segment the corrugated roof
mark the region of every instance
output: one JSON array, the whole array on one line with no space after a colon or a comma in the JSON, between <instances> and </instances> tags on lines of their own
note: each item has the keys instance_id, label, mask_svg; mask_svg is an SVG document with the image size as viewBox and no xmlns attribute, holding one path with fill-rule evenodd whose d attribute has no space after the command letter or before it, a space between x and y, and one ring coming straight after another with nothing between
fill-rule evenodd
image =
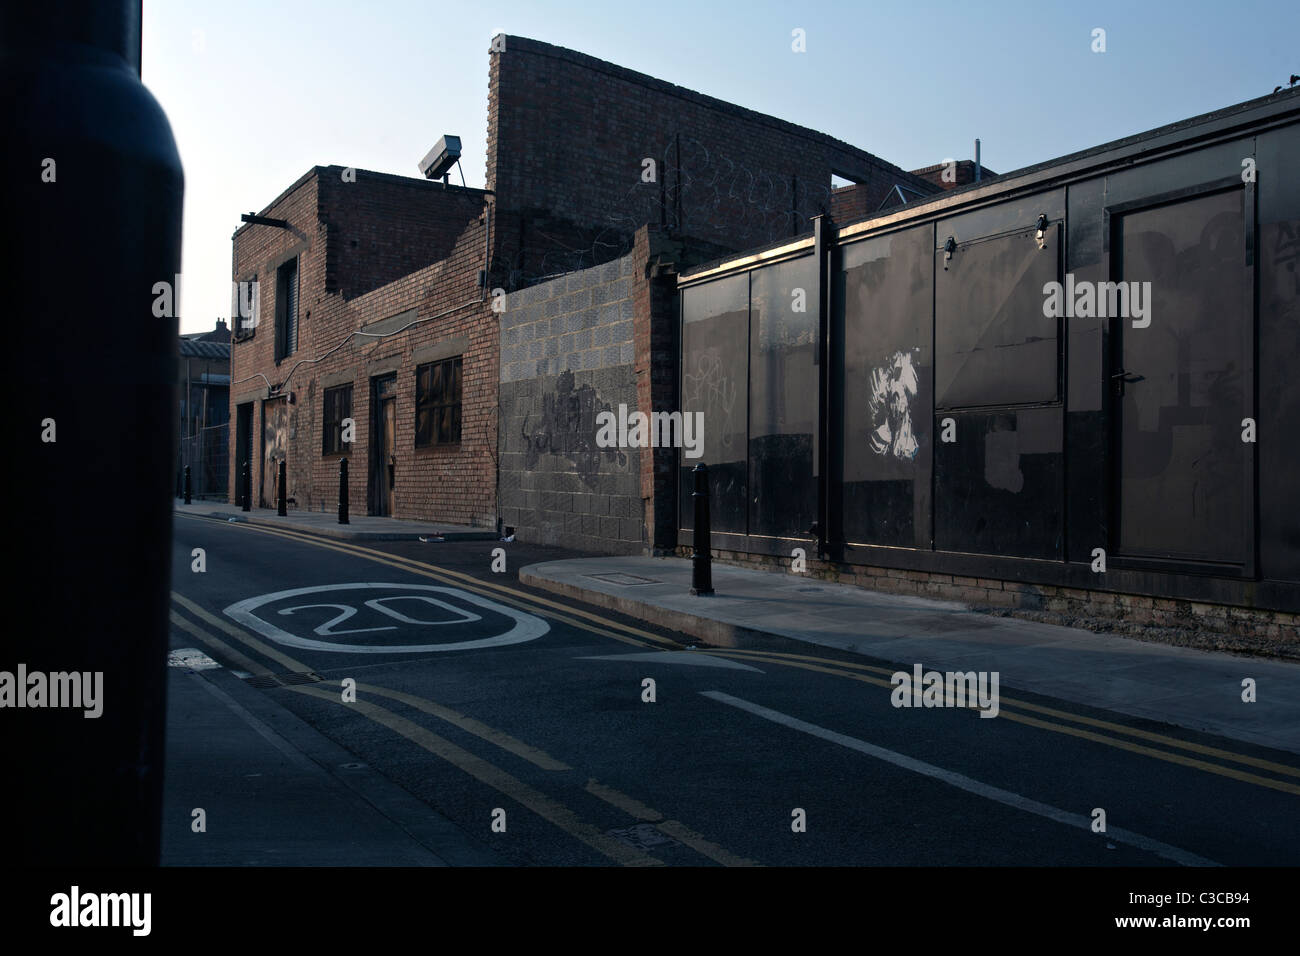
<instances>
[{"instance_id":1,"label":"corrugated roof","mask_svg":"<svg viewBox=\"0 0 1300 956\"><path fill-rule=\"evenodd\" d=\"M181 338L179 344L179 356L184 357L190 357L221 360L221 359L230 360L230 344L226 342L220 342L204 341Z\"/></svg>"}]
</instances>

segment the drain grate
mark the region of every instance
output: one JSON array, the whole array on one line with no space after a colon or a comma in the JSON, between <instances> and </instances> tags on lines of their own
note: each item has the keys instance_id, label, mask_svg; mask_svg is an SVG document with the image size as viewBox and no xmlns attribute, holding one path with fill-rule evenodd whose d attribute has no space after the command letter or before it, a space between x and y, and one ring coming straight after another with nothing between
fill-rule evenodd
<instances>
[{"instance_id":1,"label":"drain grate","mask_svg":"<svg viewBox=\"0 0 1300 956\"><path fill-rule=\"evenodd\" d=\"M275 675L282 685L286 685L307 684L311 683L322 682L324 678L313 672L292 672L283 674Z\"/></svg>"},{"instance_id":2,"label":"drain grate","mask_svg":"<svg viewBox=\"0 0 1300 956\"><path fill-rule=\"evenodd\" d=\"M244 682L250 686L263 689L284 686L306 684L321 682L325 679L314 672L288 672L280 674L250 676L243 678Z\"/></svg>"},{"instance_id":3,"label":"drain grate","mask_svg":"<svg viewBox=\"0 0 1300 956\"><path fill-rule=\"evenodd\" d=\"M658 830L654 824L648 823L642 823L633 826L608 830L606 834L636 849L643 850L670 845L679 845L677 841Z\"/></svg>"}]
</instances>

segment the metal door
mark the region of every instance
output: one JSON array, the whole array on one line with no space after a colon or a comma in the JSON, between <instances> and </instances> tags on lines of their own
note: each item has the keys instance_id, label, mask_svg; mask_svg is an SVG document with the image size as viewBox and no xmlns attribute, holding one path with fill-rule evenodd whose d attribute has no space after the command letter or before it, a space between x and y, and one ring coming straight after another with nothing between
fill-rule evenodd
<instances>
[{"instance_id":1,"label":"metal door","mask_svg":"<svg viewBox=\"0 0 1300 956\"><path fill-rule=\"evenodd\" d=\"M390 517L393 513L393 494L395 482L395 456L396 378L394 374L372 380L372 407L374 411L372 433L376 438L371 445L370 487L371 491L371 514Z\"/></svg>"},{"instance_id":2,"label":"metal door","mask_svg":"<svg viewBox=\"0 0 1300 956\"><path fill-rule=\"evenodd\" d=\"M1247 236L1247 191L1238 187L1127 212L1112 219L1112 272L1129 287L1130 315L1110 318L1112 339L1111 398L1115 427L1113 539L1119 554L1149 560L1201 562L1210 565L1247 566L1251 537L1253 446L1243 441L1243 418L1253 417L1253 351L1252 264ZM1132 293L1144 296L1143 315L1134 315Z\"/></svg>"}]
</instances>

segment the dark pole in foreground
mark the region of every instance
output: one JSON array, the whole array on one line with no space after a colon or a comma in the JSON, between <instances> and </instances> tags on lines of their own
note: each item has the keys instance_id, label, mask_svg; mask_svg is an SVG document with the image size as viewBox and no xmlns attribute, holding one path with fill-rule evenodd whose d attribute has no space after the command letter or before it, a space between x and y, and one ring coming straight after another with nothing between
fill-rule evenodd
<instances>
[{"instance_id":1,"label":"dark pole in foreground","mask_svg":"<svg viewBox=\"0 0 1300 956\"><path fill-rule=\"evenodd\" d=\"M711 559L709 494L707 466L703 463L698 463L693 471L694 481L694 512L692 570L692 584L689 594L699 596L705 596L714 594L711 579Z\"/></svg>"},{"instance_id":2,"label":"dark pole in foreground","mask_svg":"<svg viewBox=\"0 0 1300 956\"><path fill-rule=\"evenodd\" d=\"M348 481L348 460L344 458L340 460L339 475L339 490L338 523L343 524L349 524Z\"/></svg>"},{"instance_id":3,"label":"dark pole in foreground","mask_svg":"<svg viewBox=\"0 0 1300 956\"><path fill-rule=\"evenodd\" d=\"M287 516L287 492L286 485L287 481L286 470L286 459L281 459L278 466L278 472L277 513L280 516Z\"/></svg>"},{"instance_id":4,"label":"dark pole in foreground","mask_svg":"<svg viewBox=\"0 0 1300 956\"><path fill-rule=\"evenodd\" d=\"M0 164L6 223L13 233L4 258L6 307L29 320L9 324L4 352L5 414L16 459L31 466L5 469L6 537L21 557L6 569L6 596L15 616L0 643L0 673L29 675L16 689L25 706L15 708L10 685L0 717L6 771L1 794L5 864L58 868L83 885L96 882L87 867L149 867L159 863L174 498L178 468L178 338L183 188L182 165L165 114L140 81L141 0L54 0L0 5L0 128L5 132ZM123 454L121 429L104 426L105 409L131 423L130 453ZM74 277L66 250L74 237L86 237L92 254L77 256ZM105 501L129 518L129 528L104 527ZM177 548L189 555L192 532L177 527ZM95 381L95 401L73 383ZM56 679L63 687L60 706L51 705ZM90 548L87 529L105 528Z\"/></svg>"},{"instance_id":5,"label":"dark pole in foreground","mask_svg":"<svg viewBox=\"0 0 1300 956\"><path fill-rule=\"evenodd\" d=\"M186 465L184 472L184 503L188 505L192 503L191 486L191 466Z\"/></svg>"},{"instance_id":6,"label":"dark pole in foreground","mask_svg":"<svg viewBox=\"0 0 1300 956\"><path fill-rule=\"evenodd\" d=\"M242 510L246 512L251 511L251 466L249 461L245 460L242 470L242 485L243 491Z\"/></svg>"}]
</instances>

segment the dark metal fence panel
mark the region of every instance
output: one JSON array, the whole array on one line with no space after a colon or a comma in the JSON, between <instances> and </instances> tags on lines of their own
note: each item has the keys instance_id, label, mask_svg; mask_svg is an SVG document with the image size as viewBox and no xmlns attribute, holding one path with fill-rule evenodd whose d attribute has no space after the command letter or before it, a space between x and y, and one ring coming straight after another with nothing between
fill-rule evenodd
<instances>
[{"instance_id":1,"label":"dark metal fence panel","mask_svg":"<svg viewBox=\"0 0 1300 956\"><path fill-rule=\"evenodd\" d=\"M809 256L755 270L750 276L750 330L748 443L748 534L771 538L805 537L817 518L818 494L814 456L818 432L819 363L818 358L817 270L815 257Z\"/></svg>"},{"instance_id":2,"label":"dark metal fence panel","mask_svg":"<svg viewBox=\"0 0 1300 956\"><path fill-rule=\"evenodd\" d=\"M1300 184L1280 172L1300 146L1300 97L1276 97L1051 164L829 232L807 266L829 271L828 368L811 366L802 344L816 341L816 326L787 308L805 259L760 264L757 251L681 278L683 411L704 409L717 547L772 554L805 533L803 502L815 498L818 452L824 448L829 468L824 502L815 513L830 555L867 564L1300 610L1300 521L1293 503L1300 451L1300 379L1293 367L1300 350ZM826 379L828 416L818 422L815 391ZM689 501L689 470L682 469L682 501Z\"/></svg>"},{"instance_id":3,"label":"dark metal fence panel","mask_svg":"<svg viewBox=\"0 0 1300 956\"><path fill-rule=\"evenodd\" d=\"M682 528L692 527L693 466L700 461L708 464L713 532L746 535L749 491L747 450L748 426L749 275L742 274L684 292L681 381L683 414L703 413L703 455L695 461L679 455L679 494Z\"/></svg>"},{"instance_id":4,"label":"dark metal fence panel","mask_svg":"<svg viewBox=\"0 0 1300 956\"><path fill-rule=\"evenodd\" d=\"M183 476L185 466L191 467L192 497L227 500L229 473L229 422L219 425L201 429L197 433L180 439L179 448L178 474Z\"/></svg>"},{"instance_id":5,"label":"dark metal fence panel","mask_svg":"<svg viewBox=\"0 0 1300 956\"><path fill-rule=\"evenodd\" d=\"M842 363L842 408L835 418L841 425L836 437L842 448L842 471L832 477L839 506L844 538L847 543L922 548L931 547L931 461L933 441L933 334L931 316L933 285L933 226L927 225L844 247L833 296L832 340L841 344L831 361Z\"/></svg>"}]
</instances>

